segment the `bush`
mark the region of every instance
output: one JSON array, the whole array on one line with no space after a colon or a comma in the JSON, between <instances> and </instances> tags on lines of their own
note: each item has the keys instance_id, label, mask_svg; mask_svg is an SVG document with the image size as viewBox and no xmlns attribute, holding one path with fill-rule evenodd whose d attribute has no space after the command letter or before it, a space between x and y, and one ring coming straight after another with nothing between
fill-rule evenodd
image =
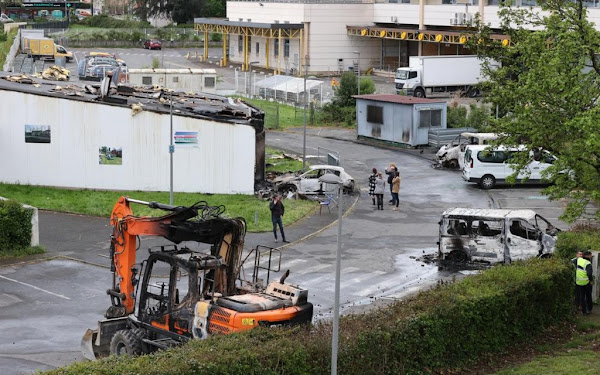
<instances>
[{"instance_id":1,"label":"bush","mask_svg":"<svg viewBox=\"0 0 600 375\"><path fill-rule=\"evenodd\" d=\"M555 255L558 257L565 259L569 259L574 258L578 250L585 251L600 250L600 228L594 227L579 226L568 232L560 232L557 239Z\"/></svg>"},{"instance_id":2,"label":"bush","mask_svg":"<svg viewBox=\"0 0 600 375\"><path fill-rule=\"evenodd\" d=\"M557 259L534 259L524 262L517 262L510 266L499 266L451 285L442 285L408 300L366 314L341 317L338 368L339 374L400 374L461 373L461 369L485 354L498 352L512 345L532 339L546 328L567 318L571 315L572 289L572 272L569 262ZM66 368L52 370L50 374L108 374L131 373L158 374L328 374L330 363L331 323L327 322L313 326L281 329L273 328L260 328L244 333L226 336L214 336L206 340L193 340L182 347L136 358L122 357L93 362L76 363Z\"/></svg>"},{"instance_id":3,"label":"bush","mask_svg":"<svg viewBox=\"0 0 600 375\"><path fill-rule=\"evenodd\" d=\"M81 21L80 24L90 27L105 28L111 29L116 28L136 28L151 27L150 23L142 21L138 21L131 19L118 19L110 17L106 15L96 15L94 16L88 17Z\"/></svg>"},{"instance_id":4,"label":"bush","mask_svg":"<svg viewBox=\"0 0 600 375\"><path fill-rule=\"evenodd\" d=\"M490 112L489 108L485 106L481 106L471 103L468 110L466 107L458 105L456 102L451 102L447 110L447 127L451 128L470 127L478 129L480 131L486 131L489 126L489 120Z\"/></svg>"},{"instance_id":5,"label":"bush","mask_svg":"<svg viewBox=\"0 0 600 375\"><path fill-rule=\"evenodd\" d=\"M318 113L318 120L321 125L328 125L348 127L354 127L356 123L356 110L354 106L341 106L333 102L324 105Z\"/></svg>"},{"instance_id":6,"label":"bush","mask_svg":"<svg viewBox=\"0 0 600 375\"><path fill-rule=\"evenodd\" d=\"M4 201L0 199L0 255L16 250L26 248L30 246L32 233L31 222L33 210L23 208L21 204L13 200Z\"/></svg>"}]
</instances>

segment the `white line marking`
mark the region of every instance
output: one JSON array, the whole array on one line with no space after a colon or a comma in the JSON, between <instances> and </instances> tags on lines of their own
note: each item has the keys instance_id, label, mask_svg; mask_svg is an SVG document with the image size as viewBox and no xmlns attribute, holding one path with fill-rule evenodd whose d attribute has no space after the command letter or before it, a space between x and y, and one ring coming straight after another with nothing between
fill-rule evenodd
<instances>
[{"instance_id":1,"label":"white line marking","mask_svg":"<svg viewBox=\"0 0 600 375\"><path fill-rule=\"evenodd\" d=\"M57 294L40 288L33 285L15 280L4 276L0 275L0 278L17 283L24 285L49 294L65 299L70 300L70 298L63 295Z\"/></svg>"}]
</instances>

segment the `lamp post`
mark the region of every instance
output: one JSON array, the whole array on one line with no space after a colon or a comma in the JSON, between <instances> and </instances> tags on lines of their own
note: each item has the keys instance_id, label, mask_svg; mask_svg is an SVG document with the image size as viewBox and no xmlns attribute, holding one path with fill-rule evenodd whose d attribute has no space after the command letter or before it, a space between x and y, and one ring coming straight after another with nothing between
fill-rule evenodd
<instances>
[{"instance_id":1,"label":"lamp post","mask_svg":"<svg viewBox=\"0 0 600 375\"><path fill-rule=\"evenodd\" d=\"M173 189L173 156L174 152L173 133L173 106L172 91L170 94L170 143L169 147L170 161L170 188L169 201L171 206L175 205L174 204Z\"/></svg>"},{"instance_id":2,"label":"lamp post","mask_svg":"<svg viewBox=\"0 0 600 375\"><path fill-rule=\"evenodd\" d=\"M303 97L303 163L302 172L306 171L306 109L307 105L306 90L306 78L307 80L306 71L306 63L304 66L304 72L303 76L304 80Z\"/></svg>"},{"instance_id":3,"label":"lamp post","mask_svg":"<svg viewBox=\"0 0 600 375\"><path fill-rule=\"evenodd\" d=\"M341 248L342 221L343 201L343 182L340 177L333 174L326 174L319 178L319 182L325 183L336 184L338 187L338 226L337 241L336 262L335 285L334 316L332 338L332 348L331 371L331 375L337 375L337 361L339 341L339 311L340 289Z\"/></svg>"},{"instance_id":4,"label":"lamp post","mask_svg":"<svg viewBox=\"0 0 600 375\"><path fill-rule=\"evenodd\" d=\"M358 55L357 64L358 82L358 95L360 95L360 51L354 51L353 53Z\"/></svg>"}]
</instances>

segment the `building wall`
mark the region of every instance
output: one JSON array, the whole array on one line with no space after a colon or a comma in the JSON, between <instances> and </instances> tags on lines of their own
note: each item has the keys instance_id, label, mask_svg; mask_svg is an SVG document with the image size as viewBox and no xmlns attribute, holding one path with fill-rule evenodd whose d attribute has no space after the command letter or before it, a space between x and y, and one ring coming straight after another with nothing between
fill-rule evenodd
<instances>
[{"instance_id":1,"label":"building wall","mask_svg":"<svg viewBox=\"0 0 600 375\"><path fill-rule=\"evenodd\" d=\"M163 73L151 72L141 72L136 69L130 69L128 73L129 83L135 85L145 85L143 78L146 77L151 77L152 82L150 84L160 86L171 89L179 89L189 91L209 93L216 94L217 90L217 77L216 73L202 74ZM205 77L213 80L215 86L209 87L205 85Z\"/></svg>"},{"instance_id":2,"label":"building wall","mask_svg":"<svg viewBox=\"0 0 600 375\"><path fill-rule=\"evenodd\" d=\"M170 115L143 111L134 116L129 108L24 93L0 90L0 110L11 115L0 118L0 182L80 188L127 190L168 191L170 180L169 153ZM255 142L255 129L247 125L237 125L173 115L173 131L198 131L198 147L175 147L174 160L174 190L184 192L253 194L254 189ZM25 143L25 125L50 125L51 143ZM123 149L122 165L99 164L99 149L103 146Z\"/></svg>"},{"instance_id":3,"label":"building wall","mask_svg":"<svg viewBox=\"0 0 600 375\"><path fill-rule=\"evenodd\" d=\"M381 41L364 38L348 38L346 34L346 25L367 25L372 23L373 15L373 4L313 4L291 3L269 3L228 1L227 6L227 18L231 21L255 22L262 23L304 23L308 36L306 48L309 56L309 71L322 72L336 72L340 70L346 70L358 60L362 70L372 66L372 61L380 59ZM290 39L290 48L289 57L285 58L283 48L279 52L279 57L274 55L274 43L278 42L275 37L270 40L269 53L269 69L278 69L289 73L291 68L298 70L302 55L299 39ZM266 67L266 38L254 36L251 40L250 61L256 61L255 66ZM231 60L235 62L243 62L243 52L240 52L238 35L231 35L229 48ZM259 54L256 53L256 42L259 42ZM360 55L353 53L360 50Z\"/></svg>"},{"instance_id":4,"label":"building wall","mask_svg":"<svg viewBox=\"0 0 600 375\"><path fill-rule=\"evenodd\" d=\"M357 99L357 135L372 138L415 146L428 144L428 138L429 128L419 128L420 109L442 109L442 125L438 128L446 129L446 103L419 104L409 105L396 103L382 102L371 100L365 100ZM383 124L380 124L367 122L367 106L374 106L383 107Z\"/></svg>"}]
</instances>

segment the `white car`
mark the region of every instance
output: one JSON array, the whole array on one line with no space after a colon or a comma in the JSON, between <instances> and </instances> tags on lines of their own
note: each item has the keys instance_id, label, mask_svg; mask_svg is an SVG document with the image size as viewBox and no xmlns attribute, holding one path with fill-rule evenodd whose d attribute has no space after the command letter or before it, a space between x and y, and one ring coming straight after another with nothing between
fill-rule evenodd
<instances>
[{"instance_id":1,"label":"white car","mask_svg":"<svg viewBox=\"0 0 600 375\"><path fill-rule=\"evenodd\" d=\"M3 13L1 14L0 15L0 23L9 23L13 22L13 20L5 14Z\"/></svg>"},{"instance_id":2,"label":"white car","mask_svg":"<svg viewBox=\"0 0 600 375\"><path fill-rule=\"evenodd\" d=\"M343 182L343 186L344 192L349 193L353 192L355 185L354 179L350 175L346 173L342 167L327 165L314 165L309 167L309 170L302 174L297 176L289 176L289 175L277 177L273 181L276 190L281 193L294 192L298 191L302 193L321 193L332 192L337 189L337 185L319 182L319 178L324 175L329 173L339 176Z\"/></svg>"}]
</instances>

